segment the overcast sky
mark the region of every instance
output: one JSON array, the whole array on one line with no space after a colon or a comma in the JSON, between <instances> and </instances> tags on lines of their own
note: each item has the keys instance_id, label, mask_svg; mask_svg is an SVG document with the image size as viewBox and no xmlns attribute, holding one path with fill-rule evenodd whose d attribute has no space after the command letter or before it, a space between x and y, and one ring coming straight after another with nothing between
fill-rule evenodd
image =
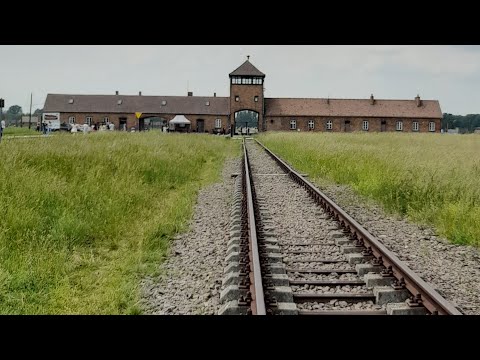
<instances>
[{"instance_id":1,"label":"overcast sky","mask_svg":"<svg viewBox=\"0 0 480 360\"><path fill-rule=\"evenodd\" d=\"M19 45L13 46L0 45L0 97L5 99L5 108L18 103L28 113L31 92L33 92L33 109L43 107L47 93L84 94L114 94L117 89L122 94L162 95L187 95L187 89L200 96L211 96L215 92L220 96L229 96L228 74L244 62L247 54L251 56L250 60L258 69L266 74L265 97L319 97L342 98L368 98L372 92L377 99L413 99L418 94L424 99L436 99L440 101L442 112L457 114L480 113L480 46L450 46L356 45L352 46L314 45L305 46L281 45L134 45L116 46L108 45L80 46L76 45L36 46Z\"/></svg>"}]
</instances>

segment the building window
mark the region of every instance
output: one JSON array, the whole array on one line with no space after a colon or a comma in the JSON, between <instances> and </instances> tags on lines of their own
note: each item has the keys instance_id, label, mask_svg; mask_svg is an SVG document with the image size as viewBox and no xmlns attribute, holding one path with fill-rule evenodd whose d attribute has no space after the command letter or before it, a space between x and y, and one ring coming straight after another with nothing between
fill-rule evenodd
<instances>
[{"instance_id":1,"label":"building window","mask_svg":"<svg viewBox=\"0 0 480 360\"><path fill-rule=\"evenodd\" d=\"M292 130L296 130L297 126L296 124L296 120L291 120L290 123L290 129Z\"/></svg>"},{"instance_id":2,"label":"building window","mask_svg":"<svg viewBox=\"0 0 480 360\"><path fill-rule=\"evenodd\" d=\"M363 121L362 129L365 131L368 131L369 129L369 122L367 121Z\"/></svg>"},{"instance_id":3,"label":"building window","mask_svg":"<svg viewBox=\"0 0 480 360\"><path fill-rule=\"evenodd\" d=\"M309 120L308 124L308 128L309 130L313 130L315 126L315 124L314 120Z\"/></svg>"},{"instance_id":4,"label":"building window","mask_svg":"<svg viewBox=\"0 0 480 360\"><path fill-rule=\"evenodd\" d=\"M235 96L235 101L238 102L239 102L239 96Z\"/></svg>"},{"instance_id":5,"label":"building window","mask_svg":"<svg viewBox=\"0 0 480 360\"><path fill-rule=\"evenodd\" d=\"M419 131L419 123L415 121L415 122L412 123L412 130L415 131Z\"/></svg>"},{"instance_id":6,"label":"building window","mask_svg":"<svg viewBox=\"0 0 480 360\"><path fill-rule=\"evenodd\" d=\"M166 106L167 103L166 100L163 100L161 103L162 106Z\"/></svg>"},{"instance_id":7,"label":"building window","mask_svg":"<svg viewBox=\"0 0 480 360\"><path fill-rule=\"evenodd\" d=\"M121 99L117 101L117 105L121 105L123 101L123 99L122 101Z\"/></svg>"},{"instance_id":8,"label":"building window","mask_svg":"<svg viewBox=\"0 0 480 360\"><path fill-rule=\"evenodd\" d=\"M91 126L92 122L92 117L88 116L87 115L85 123L90 126Z\"/></svg>"},{"instance_id":9,"label":"building window","mask_svg":"<svg viewBox=\"0 0 480 360\"><path fill-rule=\"evenodd\" d=\"M397 121L396 124L396 130L399 131L403 131L403 122L401 121Z\"/></svg>"},{"instance_id":10,"label":"building window","mask_svg":"<svg viewBox=\"0 0 480 360\"><path fill-rule=\"evenodd\" d=\"M431 132L435 132L435 122L429 122L429 131Z\"/></svg>"},{"instance_id":11,"label":"building window","mask_svg":"<svg viewBox=\"0 0 480 360\"><path fill-rule=\"evenodd\" d=\"M210 102L208 101L206 101L206 106L209 106L210 104Z\"/></svg>"},{"instance_id":12,"label":"building window","mask_svg":"<svg viewBox=\"0 0 480 360\"><path fill-rule=\"evenodd\" d=\"M333 123L330 119L329 121L327 121L326 125L326 129L328 130L332 130L333 126Z\"/></svg>"},{"instance_id":13,"label":"building window","mask_svg":"<svg viewBox=\"0 0 480 360\"><path fill-rule=\"evenodd\" d=\"M258 96L255 96L254 99L255 102L258 102L259 98Z\"/></svg>"},{"instance_id":14,"label":"building window","mask_svg":"<svg viewBox=\"0 0 480 360\"><path fill-rule=\"evenodd\" d=\"M221 120L222 119L217 118L215 121L215 127L216 129L220 129L222 127Z\"/></svg>"},{"instance_id":15,"label":"building window","mask_svg":"<svg viewBox=\"0 0 480 360\"><path fill-rule=\"evenodd\" d=\"M109 117L104 117L103 122L105 123L109 123Z\"/></svg>"},{"instance_id":16,"label":"building window","mask_svg":"<svg viewBox=\"0 0 480 360\"><path fill-rule=\"evenodd\" d=\"M75 124L75 118L76 117L73 116L69 117L69 124Z\"/></svg>"}]
</instances>

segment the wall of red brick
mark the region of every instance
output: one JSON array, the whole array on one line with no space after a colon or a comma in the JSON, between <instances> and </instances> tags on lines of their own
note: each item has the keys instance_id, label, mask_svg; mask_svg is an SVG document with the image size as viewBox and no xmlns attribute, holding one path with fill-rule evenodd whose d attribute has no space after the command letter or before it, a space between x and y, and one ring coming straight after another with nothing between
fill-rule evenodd
<instances>
[{"instance_id":1,"label":"wall of red brick","mask_svg":"<svg viewBox=\"0 0 480 360\"><path fill-rule=\"evenodd\" d=\"M109 121L115 124L115 129L119 131L120 122L120 118L126 118L127 122L127 130L130 131L134 126L138 131L139 124L135 114L126 114L116 113L112 114L102 113L61 113L60 115L62 123L69 123L69 117L74 116L76 124L82 124L86 123L86 117L92 117L92 124L99 124L103 122L105 117L108 117ZM221 129L225 129L227 132L228 116L224 115L217 116L215 115L185 115L186 118L191 121L191 132L197 132L197 121L203 119L204 121L204 125L205 131L212 133L215 128L215 119L221 119ZM160 117L168 121L169 121L175 117L175 115L169 114L142 114L142 117L146 117L153 116Z\"/></svg>"},{"instance_id":2,"label":"wall of red brick","mask_svg":"<svg viewBox=\"0 0 480 360\"><path fill-rule=\"evenodd\" d=\"M345 132L347 128L344 122L350 121L350 132L363 131L363 121L369 121L369 132L380 132L382 129L381 121L385 121L385 131L389 132L396 131L396 125L397 121L403 121L403 132L413 132L413 121L419 122L419 132L429 132L429 124L432 120L436 123L435 132L439 133L441 130L441 119L421 119L373 118L355 118L321 117L298 117L288 116L284 117L274 116L266 116L266 123L267 131L295 131L290 129L290 121L294 119L296 122L297 131L322 131ZM308 130L308 124L310 120L314 120L314 130ZM332 121L332 130L327 130L327 121Z\"/></svg>"},{"instance_id":3,"label":"wall of red brick","mask_svg":"<svg viewBox=\"0 0 480 360\"><path fill-rule=\"evenodd\" d=\"M345 120L350 121L350 132L363 131L362 127L364 119L369 121L369 132L377 132L381 131L381 124L382 120L386 122L385 131L396 131L396 122L400 120L403 121L403 132L413 132L412 127L413 120L419 122L419 132L429 132L429 122L435 121L435 132L439 133L441 130L441 119L403 119L389 118L385 119L377 118L349 118L327 117L290 117L268 116L266 119L266 131L290 131L290 120L295 119L297 123L297 128L301 131L313 131L308 129L308 121L314 120L314 131L330 131L325 128L328 120L332 121L332 132L345 132ZM61 113L61 122L69 123L69 116L74 116L77 124L84 124L86 121L86 117L92 117L92 123L97 124L102 123L107 116L115 125L115 129L119 130L120 118L127 118L127 130L131 130L132 126L138 129L138 120L134 114L121 114L117 113L113 114L103 113ZM222 129L228 132L229 124L229 117L225 115L185 115L191 122L191 131L196 132L198 128L198 120L204 119L204 128L206 132L211 133L215 130L215 119L220 118ZM254 102L252 96L252 103L248 103L248 99L238 105L234 106L235 111L247 109L259 111L259 117L261 120L260 99L258 103ZM156 116L166 119L168 121L172 119L175 115L169 114L143 114L143 117ZM249 86L244 86L238 92L245 96L253 94Z\"/></svg>"},{"instance_id":4,"label":"wall of red brick","mask_svg":"<svg viewBox=\"0 0 480 360\"><path fill-rule=\"evenodd\" d=\"M253 110L259 113L259 130L262 131L263 115L263 85L244 85L230 84L230 105L231 117L230 121L233 125L235 111L236 112L242 110ZM236 96L239 96L239 102L234 101ZM258 102L254 101L255 96L258 96Z\"/></svg>"}]
</instances>

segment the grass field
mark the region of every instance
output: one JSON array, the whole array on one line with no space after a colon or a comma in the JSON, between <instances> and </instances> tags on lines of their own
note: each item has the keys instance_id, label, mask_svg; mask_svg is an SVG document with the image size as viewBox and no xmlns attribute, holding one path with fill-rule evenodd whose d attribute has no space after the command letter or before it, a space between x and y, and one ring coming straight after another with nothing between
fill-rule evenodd
<instances>
[{"instance_id":1,"label":"grass field","mask_svg":"<svg viewBox=\"0 0 480 360\"><path fill-rule=\"evenodd\" d=\"M60 134L49 139L38 138L0 143L0 215L0 314L139 314L139 279L147 274L154 275L174 234L185 229L199 188L218 179L224 160L229 156L239 153L239 143L222 137L152 133L105 133L82 135Z\"/></svg>"},{"instance_id":2,"label":"grass field","mask_svg":"<svg viewBox=\"0 0 480 360\"><path fill-rule=\"evenodd\" d=\"M404 215L419 223L433 225L441 235L445 236L454 243L480 246L480 135L466 135L458 136L434 134L363 133L343 134L326 133L309 134L287 133L268 133L260 136L259 140L294 166L298 170L309 174L313 181L324 178L337 183L350 185L357 192L381 203L387 210Z\"/></svg>"},{"instance_id":3,"label":"grass field","mask_svg":"<svg viewBox=\"0 0 480 360\"><path fill-rule=\"evenodd\" d=\"M30 129L29 130L28 125L25 127L5 127L3 135L6 136L16 136L35 135L40 135L41 133L36 131L34 126Z\"/></svg>"}]
</instances>

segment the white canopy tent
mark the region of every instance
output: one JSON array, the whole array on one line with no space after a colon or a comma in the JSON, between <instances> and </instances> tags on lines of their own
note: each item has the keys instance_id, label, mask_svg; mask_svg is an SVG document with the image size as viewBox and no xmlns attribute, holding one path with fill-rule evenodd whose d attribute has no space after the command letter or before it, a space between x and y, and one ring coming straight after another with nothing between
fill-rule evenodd
<instances>
[{"instance_id":1,"label":"white canopy tent","mask_svg":"<svg viewBox=\"0 0 480 360\"><path fill-rule=\"evenodd\" d=\"M177 115L171 120L170 120L169 124L178 125L185 124L191 124L191 122L183 115Z\"/></svg>"},{"instance_id":2,"label":"white canopy tent","mask_svg":"<svg viewBox=\"0 0 480 360\"><path fill-rule=\"evenodd\" d=\"M191 123L184 115L176 115L173 119L169 121L170 130L178 130L182 131L183 130L188 129Z\"/></svg>"}]
</instances>

